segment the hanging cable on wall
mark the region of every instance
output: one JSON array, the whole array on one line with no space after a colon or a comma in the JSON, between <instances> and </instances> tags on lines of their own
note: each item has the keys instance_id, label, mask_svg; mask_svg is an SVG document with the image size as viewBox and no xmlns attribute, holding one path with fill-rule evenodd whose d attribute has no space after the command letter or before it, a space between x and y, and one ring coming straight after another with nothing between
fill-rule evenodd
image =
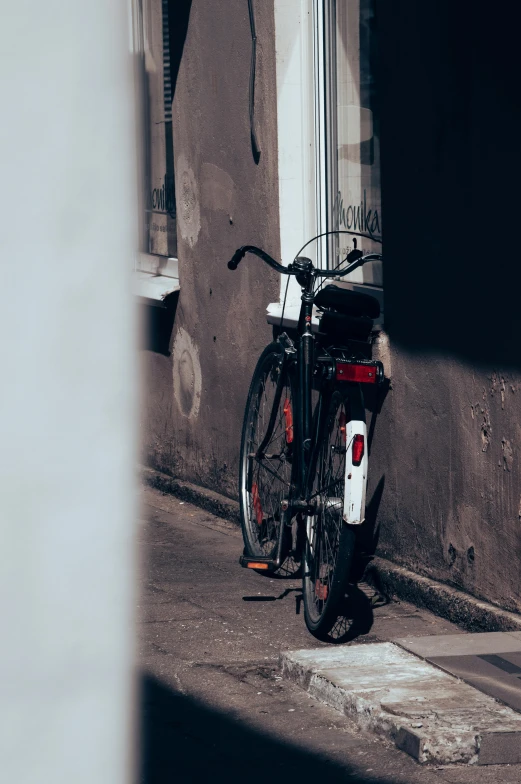
<instances>
[{"instance_id":1,"label":"hanging cable on wall","mask_svg":"<svg viewBox=\"0 0 521 784\"><path fill-rule=\"evenodd\" d=\"M254 14L253 5L253 0L248 0L249 15L252 43L249 94L249 106L250 128L252 150L255 163L259 162L261 152L258 143L255 130L255 120L254 116L255 98L255 82L256 60L256 35Z\"/></svg>"}]
</instances>

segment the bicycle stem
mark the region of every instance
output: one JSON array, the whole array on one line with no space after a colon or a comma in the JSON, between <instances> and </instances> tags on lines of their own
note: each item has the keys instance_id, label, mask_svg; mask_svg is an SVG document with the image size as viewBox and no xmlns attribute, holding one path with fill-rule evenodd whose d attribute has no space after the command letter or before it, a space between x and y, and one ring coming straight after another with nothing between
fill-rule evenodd
<instances>
[{"instance_id":1,"label":"bicycle stem","mask_svg":"<svg viewBox=\"0 0 521 784\"><path fill-rule=\"evenodd\" d=\"M302 453L303 459L300 466L300 486L304 492L308 464L311 453L311 426L312 404L311 396L314 359L314 342L312 330L312 314L314 298L313 292L314 282L312 271L312 262L300 256L294 263L297 273L297 280L303 289L301 299L301 307L299 319L299 330L301 334L298 347L299 387L300 398L298 402L299 430L302 440Z\"/></svg>"}]
</instances>

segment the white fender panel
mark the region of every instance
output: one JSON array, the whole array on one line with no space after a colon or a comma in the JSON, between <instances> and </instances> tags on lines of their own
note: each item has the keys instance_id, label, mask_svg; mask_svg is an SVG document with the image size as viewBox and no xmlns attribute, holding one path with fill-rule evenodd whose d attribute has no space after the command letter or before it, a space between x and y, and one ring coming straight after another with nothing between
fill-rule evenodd
<instances>
[{"instance_id":1,"label":"white fender panel","mask_svg":"<svg viewBox=\"0 0 521 784\"><path fill-rule=\"evenodd\" d=\"M346 465L345 486L343 518L346 523L353 524L361 524L365 518L365 508L368 461L367 428L366 423L359 420L352 420L346 424ZM358 434L364 436L364 453L359 467L352 464L352 446L354 437Z\"/></svg>"}]
</instances>

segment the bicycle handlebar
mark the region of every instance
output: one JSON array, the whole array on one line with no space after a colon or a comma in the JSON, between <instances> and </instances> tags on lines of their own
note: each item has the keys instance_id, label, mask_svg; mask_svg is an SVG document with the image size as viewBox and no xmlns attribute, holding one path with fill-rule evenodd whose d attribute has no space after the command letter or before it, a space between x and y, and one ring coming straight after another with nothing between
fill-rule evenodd
<instances>
[{"instance_id":1,"label":"bicycle handlebar","mask_svg":"<svg viewBox=\"0 0 521 784\"><path fill-rule=\"evenodd\" d=\"M259 257L274 269L282 274L291 274L291 268L283 266L263 250L255 246L247 245L236 250L232 257L228 263L228 268L232 270L236 270L240 262L248 252Z\"/></svg>"},{"instance_id":2,"label":"bicycle handlebar","mask_svg":"<svg viewBox=\"0 0 521 784\"><path fill-rule=\"evenodd\" d=\"M382 255L380 254L372 253L365 256L361 256L350 264L343 270L336 269L330 270L316 270L317 276L326 278L343 277L369 261L377 260L382 261Z\"/></svg>"},{"instance_id":3,"label":"bicycle handlebar","mask_svg":"<svg viewBox=\"0 0 521 784\"><path fill-rule=\"evenodd\" d=\"M291 264L288 266L284 266L277 261L263 250L253 245L246 245L237 249L228 263L228 268L235 271L241 261L248 252L259 257L271 267L280 273L290 275L296 273ZM314 269L313 274L317 277L329 278L338 277L343 277L364 264L365 262L373 260L382 260L381 254L372 253L365 256L361 255L350 264L343 270L336 269L330 270Z\"/></svg>"}]
</instances>

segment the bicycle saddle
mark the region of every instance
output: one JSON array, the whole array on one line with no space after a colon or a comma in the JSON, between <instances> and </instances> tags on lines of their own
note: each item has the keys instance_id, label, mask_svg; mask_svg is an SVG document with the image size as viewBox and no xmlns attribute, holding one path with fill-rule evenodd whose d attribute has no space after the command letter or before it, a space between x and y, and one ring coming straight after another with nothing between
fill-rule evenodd
<instances>
[{"instance_id":1,"label":"bicycle saddle","mask_svg":"<svg viewBox=\"0 0 521 784\"><path fill-rule=\"evenodd\" d=\"M378 300L367 294L357 292L334 285L327 285L319 291L315 297L314 302L316 306L322 309L332 309L346 316L362 317L366 317L370 319L376 319L380 314L380 306Z\"/></svg>"}]
</instances>

